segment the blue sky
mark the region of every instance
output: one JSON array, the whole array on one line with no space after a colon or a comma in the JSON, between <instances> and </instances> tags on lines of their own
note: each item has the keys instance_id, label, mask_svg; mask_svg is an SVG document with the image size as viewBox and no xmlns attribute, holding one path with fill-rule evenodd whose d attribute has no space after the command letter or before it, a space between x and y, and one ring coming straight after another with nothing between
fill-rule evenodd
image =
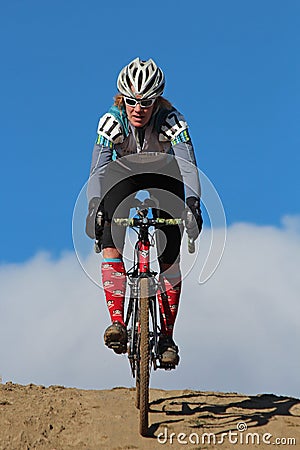
<instances>
[{"instance_id":1,"label":"blue sky","mask_svg":"<svg viewBox=\"0 0 300 450\"><path fill-rule=\"evenodd\" d=\"M108 109L116 92L116 79L120 69L135 57L152 58L163 68L167 81L165 94L185 116L189 124L199 166L216 188L223 202L229 227L224 256L215 274L203 285L198 284L201 265L210 246L209 228L203 229L195 260L183 254L182 266L193 271L184 279L182 301L174 335L181 351L181 364L176 372L154 375L152 387L187 388L250 393L269 392L299 396L299 301L300 209L299 205L300 5L299 0L236 0L140 2L64 1L11 0L0 5L1 80L0 86L1 172L0 320L5 343L1 350L0 377L20 383L54 384L101 389L118 385L132 385L127 361L121 360L104 347L101 334L110 321L102 292L86 277L75 256L72 240L72 214L78 194L87 180L99 116ZM94 253L86 259L86 266L99 277L99 260ZM215 230L216 242L222 242L221 230Z\"/></svg>"},{"instance_id":2,"label":"blue sky","mask_svg":"<svg viewBox=\"0 0 300 450\"><path fill-rule=\"evenodd\" d=\"M12 0L1 4L0 25L1 57L1 108L0 112L1 134L1 262L20 262L32 257L38 250L48 250L55 257L63 251L72 249L71 224L73 207L78 193L87 179L98 118L110 106L116 90L115 83L119 70L134 57L153 58L165 71L167 82L165 94L188 119L200 167L215 185L222 199L229 224L237 221L279 225L283 214L299 214L299 88L300 4L295 0L284 2L275 0L253 1L188 1L181 5L170 1L146 3L134 1L127 3L116 1L109 3L90 0L83 3L78 1L50 2Z\"/></svg>"}]
</instances>

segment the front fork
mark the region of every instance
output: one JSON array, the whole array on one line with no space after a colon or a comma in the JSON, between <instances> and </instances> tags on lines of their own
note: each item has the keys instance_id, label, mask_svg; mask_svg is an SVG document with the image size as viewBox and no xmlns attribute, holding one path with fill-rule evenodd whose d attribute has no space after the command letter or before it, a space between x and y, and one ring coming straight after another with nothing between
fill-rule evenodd
<instances>
[{"instance_id":1,"label":"front fork","mask_svg":"<svg viewBox=\"0 0 300 450\"><path fill-rule=\"evenodd\" d=\"M157 321L157 306L156 295L150 298L150 313L152 321L153 328L150 332L150 355L151 361L153 364L154 370L158 369L157 368L157 359L159 358L158 347L158 341L159 331Z\"/></svg>"},{"instance_id":2,"label":"front fork","mask_svg":"<svg viewBox=\"0 0 300 450\"><path fill-rule=\"evenodd\" d=\"M138 306L139 300L139 287L140 279L144 274L136 276L132 274L127 274L129 280L130 294L125 323L128 330L128 355L133 377L136 375L136 361L139 356L138 352L139 344L138 340L139 338L139 310ZM155 371L157 368L157 361L159 357L158 348L159 329L157 319L157 304L156 295L158 283L155 277L156 273L154 272L145 275L149 277L150 289L151 296L149 298L149 308L152 326L150 329L150 363L152 363Z\"/></svg>"}]
</instances>

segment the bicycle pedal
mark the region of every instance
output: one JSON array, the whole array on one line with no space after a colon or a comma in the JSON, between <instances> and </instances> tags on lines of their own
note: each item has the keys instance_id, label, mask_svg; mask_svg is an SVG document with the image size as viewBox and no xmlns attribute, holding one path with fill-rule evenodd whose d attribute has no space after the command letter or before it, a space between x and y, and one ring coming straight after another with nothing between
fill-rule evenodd
<instances>
[{"instance_id":1,"label":"bicycle pedal","mask_svg":"<svg viewBox=\"0 0 300 450\"><path fill-rule=\"evenodd\" d=\"M159 366L160 369L169 370L177 369L176 368L176 366L166 365L162 365L164 366Z\"/></svg>"},{"instance_id":2,"label":"bicycle pedal","mask_svg":"<svg viewBox=\"0 0 300 450\"><path fill-rule=\"evenodd\" d=\"M169 370L176 369L176 365L174 364L172 364L160 363L160 367L159 365L158 368L166 370Z\"/></svg>"},{"instance_id":3,"label":"bicycle pedal","mask_svg":"<svg viewBox=\"0 0 300 450\"><path fill-rule=\"evenodd\" d=\"M122 344L119 342L112 342L114 341L107 343L107 347L115 351L115 353L119 354L126 353L127 351L127 345L123 344Z\"/></svg>"}]
</instances>

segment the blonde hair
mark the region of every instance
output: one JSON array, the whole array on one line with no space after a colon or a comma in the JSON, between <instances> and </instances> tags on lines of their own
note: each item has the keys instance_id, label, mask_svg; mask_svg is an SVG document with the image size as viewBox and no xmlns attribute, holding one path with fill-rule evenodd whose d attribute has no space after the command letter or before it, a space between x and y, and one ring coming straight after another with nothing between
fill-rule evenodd
<instances>
[{"instance_id":1,"label":"blonde hair","mask_svg":"<svg viewBox=\"0 0 300 450\"><path fill-rule=\"evenodd\" d=\"M154 104L156 107L156 109L160 109L164 108L165 109L170 110L173 108L172 104L168 100L161 96L159 96ZM118 107L121 111L122 107L126 108L125 107L123 96L123 95L119 93L114 96L114 105Z\"/></svg>"}]
</instances>

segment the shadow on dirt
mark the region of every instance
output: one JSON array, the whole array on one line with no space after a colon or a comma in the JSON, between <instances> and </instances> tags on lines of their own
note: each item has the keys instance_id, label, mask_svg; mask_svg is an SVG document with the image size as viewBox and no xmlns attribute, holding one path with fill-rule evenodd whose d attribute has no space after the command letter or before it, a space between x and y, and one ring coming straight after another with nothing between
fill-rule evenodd
<instances>
[{"instance_id":1,"label":"shadow on dirt","mask_svg":"<svg viewBox=\"0 0 300 450\"><path fill-rule=\"evenodd\" d=\"M256 396L242 397L237 394L199 393L199 394L192 393L185 395L158 399L150 403L150 412L153 418L155 413L165 413L169 420L153 423L149 430L149 437L156 437L155 434L159 427L178 422L185 422L185 426L190 427L192 432L198 429L209 429L217 435L232 430L236 430L238 422L244 422L248 428L260 427L268 424L271 419L277 416L285 416L296 417L291 412L291 408L296 405L300 405L300 400L295 398L285 397L280 397L270 394L264 394ZM202 397L204 401L198 401ZM222 427L222 431L216 431Z\"/></svg>"}]
</instances>

